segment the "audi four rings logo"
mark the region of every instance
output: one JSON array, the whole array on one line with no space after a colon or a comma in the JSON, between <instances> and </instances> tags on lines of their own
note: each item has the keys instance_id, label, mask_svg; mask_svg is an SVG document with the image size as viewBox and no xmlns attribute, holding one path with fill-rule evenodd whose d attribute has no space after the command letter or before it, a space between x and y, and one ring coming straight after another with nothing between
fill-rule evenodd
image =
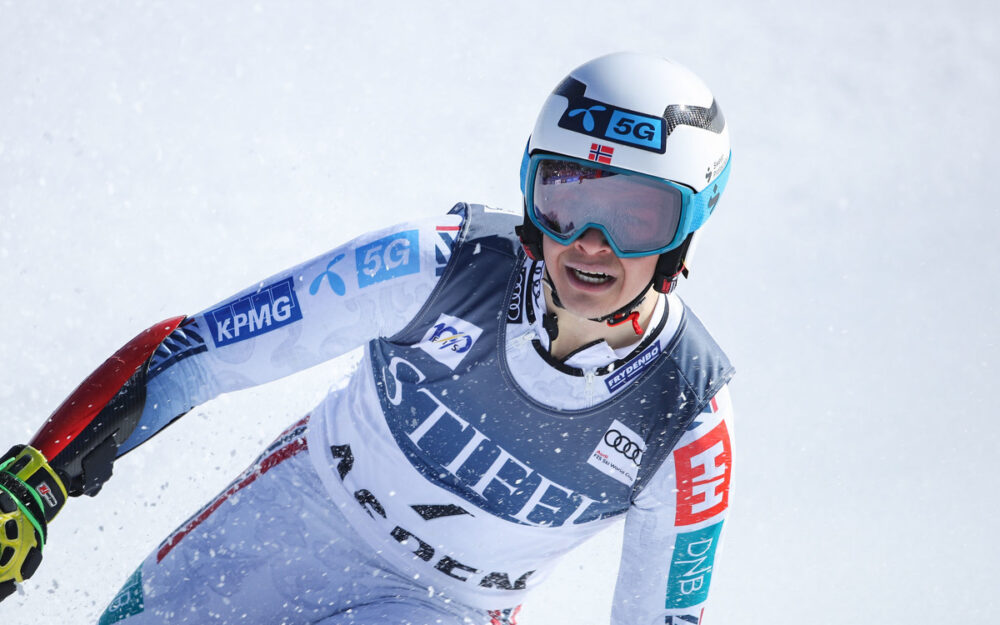
<instances>
[{"instance_id":1,"label":"audi four rings logo","mask_svg":"<svg viewBox=\"0 0 1000 625\"><path fill-rule=\"evenodd\" d=\"M643 450L638 443L634 442L616 429L611 429L606 432L604 436L604 442L633 462L636 466L640 465Z\"/></svg>"}]
</instances>

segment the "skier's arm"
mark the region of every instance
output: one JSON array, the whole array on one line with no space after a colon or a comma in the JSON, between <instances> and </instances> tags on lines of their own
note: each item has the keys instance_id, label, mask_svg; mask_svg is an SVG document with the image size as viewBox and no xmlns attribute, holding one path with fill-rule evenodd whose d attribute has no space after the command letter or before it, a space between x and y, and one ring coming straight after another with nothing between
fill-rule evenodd
<instances>
[{"instance_id":1,"label":"skier's arm","mask_svg":"<svg viewBox=\"0 0 1000 625\"><path fill-rule=\"evenodd\" d=\"M444 243L438 229L460 226L461 216L447 215L400 225L363 236L318 257L266 279L192 316L168 319L145 330L102 365L55 411L31 442L65 478L70 495L95 493L110 475L110 461L147 440L189 410L221 394L273 381L343 354L375 336L400 329L419 308L436 283L436 268Z\"/></svg>"},{"instance_id":2,"label":"skier's arm","mask_svg":"<svg viewBox=\"0 0 1000 625\"><path fill-rule=\"evenodd\" d=\"M0 597L13 588L11 580L27 578L38 564L46 525L64 504L66 495L96 494L110 476L114 459L148 439L190 409L221 394L278 379L344 353L378 335L392 335L414 316L435 286L463 220L459 214L449 214L372 233L264 281L195 315L175 317L154 325L135 337L93 372L48 419L26 446L18 446L0 458L0 520L15 520L38 536L31 544L26 533L0 523ZM20 466L29 456L33 459L27 468ZM28 556L33 547L38 555Z\"/></svg>"},{"instance_id":3,"label":"skier's arm","mask_svg":"<svg viewBox=\"0 0 1000 625\"><path fill-rule=\"evenodd\" d=\"M451 246L463 222L459 214L447 214L370 233L296 267L273 276L185 320L165 338L149 359L144 409L135 430L119 449L119 455L134 448L190 409L221 394L255 386L289 375L343 354L379 335L388 336L403 328L419 310L438 281L438 275L450 257Z\"/></svg>"},{"instance_id":4,"label":"skier's arm","mask_svg":"<svg viewBox=\"0 0 1000 625\"><path fill-rule=\"evenodd\" d=\"M670 625L699 625L707 601L710 584L717 562L728 502L732 463L732 410L728 387L724 387L682 436L668 458L637 497L627 515L623 551L612 611L612 625L643 623L664 623Z\"/></svg>"}]
</instances>

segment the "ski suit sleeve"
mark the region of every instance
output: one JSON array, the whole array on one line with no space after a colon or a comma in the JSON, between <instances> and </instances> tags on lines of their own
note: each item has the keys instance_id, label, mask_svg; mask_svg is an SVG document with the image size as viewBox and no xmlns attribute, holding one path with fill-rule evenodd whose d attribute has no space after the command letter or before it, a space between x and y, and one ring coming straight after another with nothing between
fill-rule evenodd
<instances>
[{"instance_id":1,"label":"ski suit sleeve","mask_svg":"<svg viewBox=\"0 0 1000 625\"><path fill-rule=\"evenodd\" d=\"M624 542L612 613L612 625L697 625L701 622L718 556L728 504L732 462L732 407L727 386L723 387L687 429L671 453L637 497L626 516Z\"/></svg>"},{"instance_id":2,"label":"ski suit sleeve","mask_svg":"<svg viewBox=\"0 0 1000 625\"><path fill-rule=\"evenodd\" d=\"M365 235L327 253L264 280L192 316L171 318L144 331L105 362L56 410L31 441L31 446L41 451L63 478L70 495L95 494L110 475L114 459L145 441L192 408L219 395L272 381L339 356L379 335L389 336L401 329L417 313L433 289L449 257L464 217L455 210L444 216L406 223Z\"/></svg>"}]
</instances>

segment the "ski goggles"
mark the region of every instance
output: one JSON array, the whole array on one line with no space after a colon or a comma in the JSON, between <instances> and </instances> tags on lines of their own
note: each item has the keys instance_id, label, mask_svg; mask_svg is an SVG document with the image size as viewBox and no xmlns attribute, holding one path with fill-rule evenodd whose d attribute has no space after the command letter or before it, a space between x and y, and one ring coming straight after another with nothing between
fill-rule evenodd
<instances>
[{"instance_id":1,"label":"ski goggles","mask_svg":"<svg viewBox=\"0 0 1000 625\"><path fill-rule=\"evenodd\" d=\"M729 162L712 185L700 192L667 180L599 164L592 161L542 153L531 156L526 173L525 196L528 217L541 231L563 245L569 245L590 228L600 230L618 257L637 257L663 253L680 246L688 235L703 225L712 211L728 179Z\"/></svg>"}]
</instances>

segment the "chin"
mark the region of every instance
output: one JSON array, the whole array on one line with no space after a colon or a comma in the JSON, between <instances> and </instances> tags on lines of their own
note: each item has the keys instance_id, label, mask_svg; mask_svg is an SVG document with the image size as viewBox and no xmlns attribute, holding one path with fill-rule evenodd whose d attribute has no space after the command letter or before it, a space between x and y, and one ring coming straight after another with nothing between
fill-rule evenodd
<instances>
[{"instance_id":1,"label":"chin","mask_svg":"<svg viewBox=\"0 0 1000 625\"><path fill-rule=\"evenodd\" d=\"M568 312L574 315L582 318L591 319L599 318L614 312L626 304L629 301L627 299L621 302L604 300L605 301L599 301L592 298L571 296L563 297L563 291L559 290L562 307Z\"/></svg>"}]
</instances>

